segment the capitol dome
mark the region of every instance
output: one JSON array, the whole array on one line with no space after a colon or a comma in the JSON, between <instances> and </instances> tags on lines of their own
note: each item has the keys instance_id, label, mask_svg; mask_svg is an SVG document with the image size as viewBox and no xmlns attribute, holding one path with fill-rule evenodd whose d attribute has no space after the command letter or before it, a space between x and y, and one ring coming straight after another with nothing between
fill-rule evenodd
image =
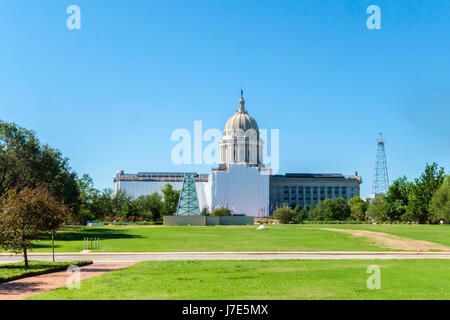
<instances>
[{"instance_id":1,"label":"capitol dome","mask_svg":"<svg viewBox=\"0 0 450 320\"><path fill-rule=\"evenodd\" d=\"M239 101L239 108L237 112L227 121L224 132L225 134L229 134L235 131L240 130L246 131L250 129L255 130L255 133L258 134L259 130L256 120L250 115L246 112L245 107L245 101L242 97Z\"/></svg>"},{"instance_id":2,"label":"capitol dome","mask_svg":"<svg viewBox=\"0 0 450 320\"><path fill-rule=\"evenodd\" d=\"M243 93L241 90L241 97L239 101L239 106L238 110L226 123L223 136L220 142L221 150L220 168L226 168L229 164L236 163L244 163L250 166L262 167L264 166L262 160L264 142L260 139L259 130L256 120L245 111L245 101L243 97Z\"/></svg>"}]
</instances>

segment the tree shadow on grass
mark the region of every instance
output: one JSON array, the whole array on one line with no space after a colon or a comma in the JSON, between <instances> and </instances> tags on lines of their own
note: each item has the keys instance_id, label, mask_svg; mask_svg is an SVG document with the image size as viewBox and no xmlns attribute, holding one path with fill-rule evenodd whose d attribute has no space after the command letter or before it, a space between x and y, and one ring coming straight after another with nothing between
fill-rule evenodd
<instances>
[{"instance_id":1,"label":"tree shadow on grass","mask_svg":"<svg viewBox=\"0 0 450 320\"><path fill-rule=\"evenodd\" d=\"M144 237L139 235L127 234L124 230L96 228L68 227L67 227L55 234L55 248L63 246L64 245L59 242L64 241L84 241L85 238L93 239L98 237L100 240L121 239L125 239L142 238ZM33 243L33 249L44 248L51 248L51 244ZM46 234L38 238L37 241L47 241L51 239L50 235Z\"/></svg>"}]
</instances>

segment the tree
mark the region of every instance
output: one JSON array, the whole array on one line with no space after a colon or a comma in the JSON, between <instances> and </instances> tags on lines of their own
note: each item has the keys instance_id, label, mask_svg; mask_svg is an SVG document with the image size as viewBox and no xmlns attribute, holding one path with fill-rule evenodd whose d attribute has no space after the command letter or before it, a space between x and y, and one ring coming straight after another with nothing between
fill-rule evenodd
<instances>
[{"instance_id":1,"label":"tree","mask_svg":"<svg viewBox=\"0 0 450 320\"><path fill-rule=\"evenodd\" d=\"M308 211L297 205L294 209L294 215L293 222L297 224L302 224L304 221L308 219Z\"/></svg>"},{"instance_id":2,"label":"tree","mask_svg":"<svg viewBox=\"0 0 450 320\"><path fill-rule=\"evenodd\" d=\"M354 197L348 201L348 205L350 206L350 216L356 221L361 221L365 220L369 204L361 199L360 196L356 196Z\"/></svg>"},{"instance_id":3,"label":"tree","mask_svg":"<svg viewBox=\"0 0 450 320\"><path fill-rule=\"evenodd\" d=\"M161 210L161 214L164 215L173 215L176 213L179 199L181 191L177 190L173 190L172 186L170 184L166 184L162 190L164 201L164 203Z\"/></svg>"},{"instance_id":4,"label":"tree","mask_svg":"<svg viewBox=\"0 0 450 320\"><path fill-rule=\"evenodd\" d=\"M36 137L34 133L13 123L9 123L0 121L0 196L13 189L20 190L26 187L34 189L40 185L46 185L51 193L57 200L62 201L70 207L76 210L79 196L76 180L76 175L68 165L68 159L63 157L61 152L46 145L42 145Z\"/></svg>"},{"instance_id":5,"label":"tree","mask_svg":"<svg viewBox=\"0 0 450 320\"><path fill-rule=\"evenodd\" d=\"M4 249L19 252L23 252L24 257L25 267L28 268L28 259L27 252L32 247L32 243L42 232L55 232L59 227L67 214L67 207L57 200L46 188L40 186L34 189L27 187L22 188L20 192L13 188L1 196L0 201L0 244Z\"/></svg>"},{"instance_id":6,"label":"tree","mask_svg":"<svg viewBox=\"0 0 450 320\"><path fill-rule=\"evenodd\" d=\"M92 178L88 174L84 174L81 178L77 179L76 180L79 196L78 210L74 211L71 217L72 220L77 221L84 224L89 220L97 218L92 210L92 206L94 200L98 194L98 190L94 188Z\"/></svg>"},{"instance_id":7,"label":"tree","mask_svg":"<svg viewBox=\"0 0 450 320\"><path fill-rule=\"evenodd\" d=\"M406 175L394 181L392 185L390 186L385 199L386 203L385 204L386 216L388 220L393 221L397 221L403 219L405 215L408 205L408 197L412 184L413 183L407 182Z\"/></svg>"},{"instance_id":8,"label":"tree","mask_svg":"<svg viewBox=\"0 0 450 320\"><path fill-rule=\"evenodd\" d=\"M162 201L162 197L157 192L151 193L153 194L138 197L135 201L138 205L139 212L139 216L140 216L146 220L152 219L156 221L160 219L160 215L161 209L163 205Z\"/></svg>"},{"instance_id":9,"label":"tree","mask_svg":"<svg viewBox=\"0 0 450 320\"><path fill-rule=\"evenodd\" d=\"M273 217L278 220L283 224L287 224L292 222L294 218L295 214L294 210L292 208L288 207L283 207L278 209L273 213Z\"/></svg>"},{"instance_id":10,"label":"tree","mask_svg":"<svg viewBox=\"0 0 450 320\"><path fill-rule=\"evenodd\" d=\"M376 196L376 198L372 200L369 207L367 211L367 215L373 220L385 221L387 218L386 214L385 201L385 196L386 195L383 194Z\"/></svg>"},{"instance_id":11,"label":"tree","mask_svg":"<svg viewBox=\"0 0 450 320\"><path fill-rule=\"evenodd\" d=\"M326 199L318 203L318 205L312 208L309 213L309 217L311 220L322 221L331 221L338 220L340 221L345 220L350 217L350 208L345 199L341 198L337 198L335 199Z\"/></svg>"},{"instance_id":12,"label":"tree","mask_svg":"<svg viewBox=\"0 0 450 320\"><path fill-rule=\"evenodd\" d=\"M434 193L444 181L444 169L442 168L438 169L438 165L435 162L431 165L427 165L420 178L415 179L415 183L411 185L411 189L408 195L408 205L405 217L416 221L419 223L429 222L431 220L430 209L430 204Z\"/></svg>"},{"instance_id":13,"label":"tree","mask_svg":"<svg viewBox=\"0 0 450 320\"><path fill-rule=\"evenodd\" d=\"M438 222L441 220L450 221L450 176L447 176L445 181L442 184L435 192L432 198L430 206L431 216L431 220L434 222Z\"/></svg>"},{"instance_id":14,"label":"tree","mask_svg":"<svg viewBox=\"0 0 450 320\"><path fill-rule=\"evenodd\" d=\"M38 209L41 210L41 220L42 224L41 228L42 230L50 233L52 242L52 259L55 263L54 238L56 233L67 220L70 214L71 209L66 206L62 203L58 201L50 194L46 188L41 187L36 190L39 195L41 204L42 206Z\"/></svg>"},{"instance_id":15,"label":"tree","mask_svg":"<svg viewBox=\"0 0 450 320\"><path fill-rule=\"evenodd\" d=\"M217 208L213 210L212 209L211 215L214 216L230 216L232 215L232 211L230 209L223 207L221 208Z\"/></svg>"}]
</instances>

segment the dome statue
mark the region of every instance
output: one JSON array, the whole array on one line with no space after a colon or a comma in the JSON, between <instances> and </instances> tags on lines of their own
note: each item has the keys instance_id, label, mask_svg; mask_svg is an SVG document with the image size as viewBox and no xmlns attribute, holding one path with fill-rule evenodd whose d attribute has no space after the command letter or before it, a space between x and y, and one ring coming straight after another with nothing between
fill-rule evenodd
<instances>
[{"instance_id":1,"label":"dome statue","mask_svg":"<svg viewBox=\"0 0 450 320\"><path fill-rule=\"evenodd\" d=\"M262 158L264 142L260 139L258 126L256 121L245 109L245 102L242 90L241 91L241 97L239 100L239 107L237 112L231 117L230 117L225 126L223 137L220 142L221 150L221 157L220 168L224 168L231 163L244 163L251 166L263 166Z\"/></svg>"}]
</instances>

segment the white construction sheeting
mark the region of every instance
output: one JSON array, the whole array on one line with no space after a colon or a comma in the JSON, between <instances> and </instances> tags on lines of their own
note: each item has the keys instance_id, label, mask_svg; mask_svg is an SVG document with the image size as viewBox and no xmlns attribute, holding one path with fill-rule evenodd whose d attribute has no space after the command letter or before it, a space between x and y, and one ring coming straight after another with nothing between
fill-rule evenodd
<instances>
[{"instance_id":1,"label":"white construction sheeting","mask_svg":"<svg viewBox=\"0 0 450 320\"><path fill-rule=\"evenodd\" d=\"M257 167L250 167L245 164L228 164L228 170L219 170L211 172L211 200L212 198L211 209L222 207L226 207L232 210L234 214L243 214L256 217L268 215L269 205L269 174L263 174Z\"/></svg>"}]
</instances>

